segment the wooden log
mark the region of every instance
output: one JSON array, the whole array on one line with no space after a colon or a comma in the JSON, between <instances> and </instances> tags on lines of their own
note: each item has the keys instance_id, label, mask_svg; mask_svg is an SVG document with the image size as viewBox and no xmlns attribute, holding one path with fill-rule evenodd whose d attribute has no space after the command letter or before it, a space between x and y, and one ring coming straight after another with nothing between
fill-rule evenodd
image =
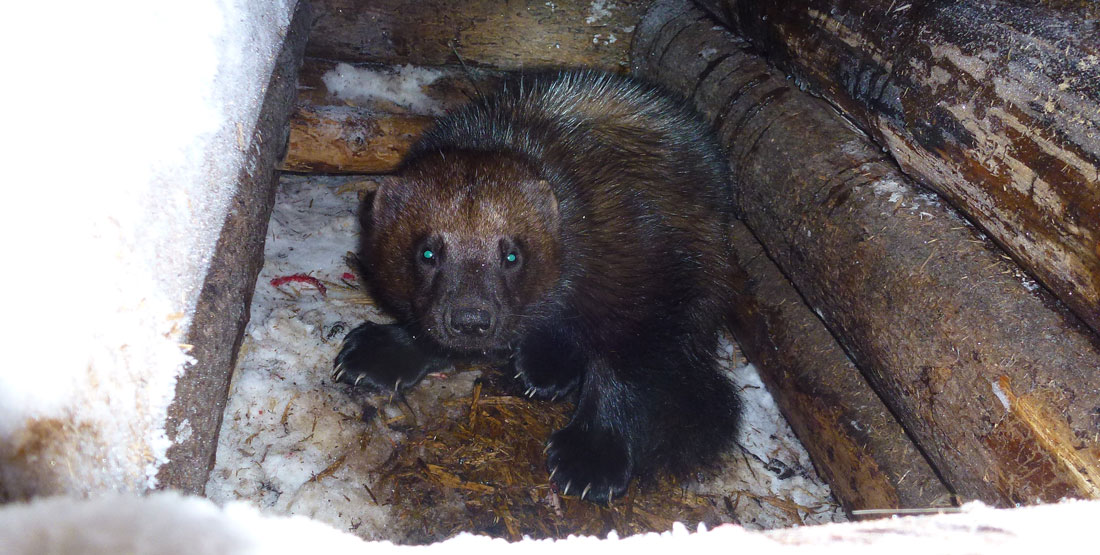
<instances>
[{"instance_id":1,"label":"wooden log","mask_svg":"<svg viewBox=\"0 0 1100 555\"><path fill-rule=\"evenodd\" d=\"M703 12L673 0L657 0L637 30L632 54L635 71L687 96L712 120L730 151L738 208L755 235L839 340L944 479L960 497L1005 505L1055 500L1064 496L1100 498L1100 389L1097 384L1100 354L1093 335L1044 291L1028 280L1010 260L932 195L916 188L879 149L824 101L799 92L795 84L750 53L750 45L720 28Z\"/></svg>"},{"instance_id":2,"label":"wooden log","mask_svg":"<svg viewBox=\"0 0 1100 555\"><path fill-rule=\"evenodd\" d=\"M286 171L336 173L385 173L395 170L407 150L433 120L431 116L379 113L348 106L326 107L301 106L290 119L290 133L286 155L279 168Z\"/></svg>"},{"instance_id":3,"label":"wooden log","mask_svg":"<svg viewBox=\"0 0 1100 555\"><path fill-rule=\"evenodd\" d=\"M878 0L798 0L780 3L751 0L699 0L803 83L829 99L890 150L905 172L941 194L987 232L1095 331L1100 332L1100 25L1100 3L1083 1L1035 2L984 0L882 2Z\"/></svg>"},{"instance_id":4,"label":"wooden log","mask_svg":"<svg viewBox=\"0 0 1100 555\"><path fill-rule=\"evenodd\" d=\"M286 171L338 173L385 173L395 169L406 151L432 121L433 117L476 96L479 90L487 90L499 78L499 74L478 70L466 71L458 67L388 67L366 64L355 65L307 58L299 77L298 107L290 122L290 133L286 153L279 168Z\"/></svg>"},{"instance_id":5,"label":"wooden log","mask_svg":"<svg viewBox=\"0 0 1100 555\"><path fill-rule=\"evenodd\" d=\"M318 16L307 49L306 56L353 62L371 62L387 64L445 65L459 63L455 51L469 64L504 69L516 69L546 66L589 66L622 73L628 70L628 54L634 25L649 2L645 0L586 2L531 0L423 0L414 4L403 0L314 0L313 5Z\"/></svg>"},{"instance_id":6,"label":"wooden log","mask_svg":"<svg viewBox=\"0 0 1100 555\"><path fill-rule=\"evenodd\" d=\"M810 454L820 475L830 484L834 495L850 516L854 511L940 507L952 505L952 495L820 320L812 312L744 224L735 221L731 236L736 266L744 272L736 278L738 292L730 318L730 328L748 359L754 363L790 425Z\"/></svg>"}]
</instances>

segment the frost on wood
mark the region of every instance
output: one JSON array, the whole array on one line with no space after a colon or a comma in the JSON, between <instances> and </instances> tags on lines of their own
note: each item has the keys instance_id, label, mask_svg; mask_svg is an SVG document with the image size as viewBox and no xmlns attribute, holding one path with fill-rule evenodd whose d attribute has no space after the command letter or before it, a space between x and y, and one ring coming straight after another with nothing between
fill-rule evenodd
<instances>
[{"instance_id":1,"label":"frost on wood","mask_svg":"<svg viewBox=\"0 0 1100 555\"><path fill-rule=\"evenodd\" d=\"M243 500L275 513L307 515L365 538L410 542L436 541L472 526L486 526L480 532L517 539L524 534L547 535L540 527L525 528L524 515L537 515L553 534L576 532L583 520L596 533L607 533L600 508L550 492L541 452L545 436L531 437L535 456L529 460L474 453L476 447L452 442L455 427L475 429L472 435L497 433L490 418L509 407L516 422L564 417L568 405L531 401L505 391L512 378L493 370L458 368L426 379L402 398L370 394L330 382L332 363L344 334L363 320L386 321L347 275L346 254L355 248L358 190L368 185L354 179L285 176L269 229L265 266L260 275L222 429L217 461L206 495L219 502ZM734 521L753 529L835 521L843 517L751 367L745 365L736 346L723 340L723 362L744 393L746 416L738 447L726 457L723 471L683 485L661 485L654 490L678 499L685 496L698 506L678 503L678 514L646 513L659 505L647 488L634 488L630 498L612 511L637 507L633 521L611 512L620 532L666 529L675 520L705 521L709 524ZM481 464L518 467L514 482L477 481ZM445 455L468 449L467 463L456 463Z\"/></svg>"},{"instance_id":2,"label":"frost on wood","mask_svg":"<svg viewBox=\"0 0 1100 555\"><path fill-rule=\"evenodd\" d=\"M247 171L244 137L250 137L293 4L290 0L265 4L201 1L177 7L129 1L107 5L63 2L63 19L34 4L15 6L6 18L22 22L0 38L4 51L19 52L36 43L34 55L13 56L10 70L34 86L8 88L14 110L5 124L10 143L9 194L3 205L2 233L14 248L7 251L3 285L12 296L5 309L5 359L0 374L0 499L58 492L87 494L107 490L140 491L153 486L168 445L163 423L177 376L186 363L188 346L181 344L239 172Z\"/></svg>"}]
</instances>

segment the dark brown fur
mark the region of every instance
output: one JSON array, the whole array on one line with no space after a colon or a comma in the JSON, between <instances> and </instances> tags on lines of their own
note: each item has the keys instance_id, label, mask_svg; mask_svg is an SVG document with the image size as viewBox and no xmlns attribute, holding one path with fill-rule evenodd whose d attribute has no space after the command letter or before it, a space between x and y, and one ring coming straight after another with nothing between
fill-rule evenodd
<instances>
[{"instance_id":1,"label":"dark brown fur","mask_svg":"<svg viewBox=\"0 0 1100 555\"><path fill-rule=\"evenodd\" d=\"M399 343L441 357L474 355L507 356L530 393L551 397L577 391L577 409L571 423L551 437L548 465L559 488L603 503L623 493L632 476L660 470L685 471L709 462L727 445L736 428L739 404L732 388L715 367L716 335L728 305L730 193L724 159L704 122L681 101L640 82L593 72L567 72L520 77L499 93L442 119L413 149L397 181L382 187L364 209L360 255L370 288L408 336ZM364 362L346 369L352 353L358 362L372 342L393 342L369 330L353 332L337 364L349 378L393 376ZM422 376L421 370L396 379L399 386L409 386Z\"/></svg>"}]
</instances>

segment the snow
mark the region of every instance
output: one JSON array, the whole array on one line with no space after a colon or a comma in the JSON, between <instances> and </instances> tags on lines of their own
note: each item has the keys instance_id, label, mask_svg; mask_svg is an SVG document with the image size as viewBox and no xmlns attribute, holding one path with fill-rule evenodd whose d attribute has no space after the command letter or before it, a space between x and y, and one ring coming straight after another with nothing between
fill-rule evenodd
<instances>
[{"instance_id":1,"label":"snow","mask_svg":"<svg viewBox=\"0 0 1100 555\"><path fill-rule=\"evenodd\" d=\"M611 15L611 10L615 8L614 3L609 0L593 0L589 8L588 15L585 20L586 24L593 25L598 23Z\"/></svg>"},{"instance_id":2,"label":"snow","mask_svg":"<svg viewBox=\"0 0 1100 555\"><path fill-rule=\"evenodd\" d=\"M0 495L19 495L39 482L61 490L140 489L154 486L153 478L169 444L164 432L165 411L173 397L176 378L189 360L183 338L245 156L239 138L251 136L266 85L293 8L293 0L266 3L208 0L173 5L132 0L107 3L71 2L9 5L4 18L17 23L0 36L9 75L18 75L23 84L3 88L4 105L12 107L4 131L8 189L0 219L6 242L5 360L0 373L0 458L17 457L23 463L0 466Z\"/></svg>"},{"instance_id":3,"label":"snow","mask_svg":"<svg viewBox=\"0 0 1100 555\"><path fill-rule=\"evenodd\" d=\"M356 554L427 553L476 553L483 555L518 553L632 554L652 552L728 552L732 546L743 552L841 554L1003 553L1030 553L1038 551L1069 551L1089 544L1092 525L1100 516L1100 501L1081 501L1006 510L991 509L979 503L966 504L960 514L911 517L808 527L760 534L732 525L689 532L682 524L665 533L652 533L625 538L571 537L567 539L515 542L464 534L431 546L404 547L385 542L368 542L306 518L265 515L241 502L220 508L207 500L163 492L146 497L114 496L96 500L41 499L31 504L9 505L0 510L0 544L9 555L30 555L39 553L105 555L118 553L220 555L302 553Z\"/></svg>"},{"instance_id":4,"label":"snow","mask_svg":"<svg viewBox=\"0 0 1100 555\"><path fill-rule=\"evenodd\" d=\"M388 102L417 114L441 115L444 108L424 93L424 88L443 75L443 71L409 65L399 66L396 71L353 66L346 63L339 63L335 68L326 72L321 78L328 91L337 98L358 105L367 105L381 101Z\"/></svg>"},{"instance_id":5,"label":"snow","mask_svg":"<svg viewBox=\"0 0 1100 555\"><path fill-rule=\"evenodd\" d=\"M397 428L362 421L363 398L348 394L346 387L332 385L329 374L343 334L365 319L388 321L352 283L344 283L345 255L356 248L358 191L369 185L358 178L286 175L282 179L269 230L264 267L260 274L220 436L216 465L205 493L220 504L243 500L270 513L305 515L365 538L403 541L389 505L376 503L371 492L378 490L376 470L407 437ZM763 385L754 367L745 364L737 347L727 339L720 344L723 365L742 392L746 422L722 475L688 486L697 493L736 499L740 524L755 530L843 520L843 515ZM409 406L419 422L463 417L466 402L456 409L450 401L470 398L478 371L451 372L446 379L428 378L407 394ZM274 287L270 282L277 277L304 273L326 284L327 294L323 297L315 287L296 282ZM381 420L404 419L403 410L396 403L380 404ZM798 505L796 519L788 509L760 500L773 498Z\"/></svg>"}]
</instances>

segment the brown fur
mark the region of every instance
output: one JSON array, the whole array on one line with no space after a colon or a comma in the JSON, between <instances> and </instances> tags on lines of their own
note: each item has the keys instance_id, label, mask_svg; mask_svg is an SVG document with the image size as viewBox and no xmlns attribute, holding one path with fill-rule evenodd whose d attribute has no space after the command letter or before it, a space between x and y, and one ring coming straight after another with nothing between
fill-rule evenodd
<instances>
[{"instance_id":1,"label":"brown fur","mask_svg":"<svg viewBox=\"0 0 1100 555\"><path fill-rule=\"evenodd\" d=\"M370 348L386 353L385 364L410 368L395 379L399 388L416 382L434 358L478 354L507 357L530 394L551 397L577 392L577 409L570 424L552 436L547 461L559 488L602 502L622 494L632 476L661 470L686 471L707 463L728 443L737 425L739 403L729 383L715 371L716 337L729 303L731 193L723 156L705 123L681 101L643 83L591 71L519 77L499 92L442 119L411 152L398 179L382 187L364 208L360 255L369 285L384 307L398 319L398 329L381 330L368 326L354 331L337 364L353 363L355 376L389 386L395 372L369 359Z\"/></svg>"}]
</instances>

